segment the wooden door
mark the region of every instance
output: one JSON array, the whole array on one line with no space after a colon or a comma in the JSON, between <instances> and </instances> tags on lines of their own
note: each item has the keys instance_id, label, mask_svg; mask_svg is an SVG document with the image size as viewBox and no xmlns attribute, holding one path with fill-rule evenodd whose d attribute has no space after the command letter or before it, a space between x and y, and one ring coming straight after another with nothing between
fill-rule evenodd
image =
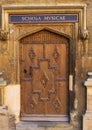
<instances>
[{"instance_id":1,"label":"wooden door","mask_svg":"<svg viewBox=\"0 0 92 130\"><path fill-rule=\"evenodd\" d=\"M21 120L32 120L41 121L39 120L46 121L56 121L54 120L61 121L67 121L68 119L68 79L69 75L68 74L69 70L68 68L69 60L68 55L69 55L68 51L69 47L68 39L52 32L45 30L41 30L43 31L40 31L25 37L20 40L20 73L21 93Z\"/></svg>"}]
</instances>

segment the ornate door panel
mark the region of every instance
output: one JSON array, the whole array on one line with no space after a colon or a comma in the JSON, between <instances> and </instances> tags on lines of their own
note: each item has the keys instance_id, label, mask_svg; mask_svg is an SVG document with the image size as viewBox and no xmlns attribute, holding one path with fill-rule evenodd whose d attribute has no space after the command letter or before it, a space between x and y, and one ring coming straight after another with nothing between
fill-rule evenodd
<instances>
[{"instance_id":1,"label":"ornate door panel","mask_svg":"<svg viewBox=\"0 0 92 130\"><path fill-rule=\"evenodd\" d=\"M68 120L68 70L68 61L68 50L69 46L68 39L59 35L46 30L42 30L42 31L37 32L21 39L20 42L20 71L21 91L21 120L60 120L58 121Z\"/></svg>"}]
</instances>

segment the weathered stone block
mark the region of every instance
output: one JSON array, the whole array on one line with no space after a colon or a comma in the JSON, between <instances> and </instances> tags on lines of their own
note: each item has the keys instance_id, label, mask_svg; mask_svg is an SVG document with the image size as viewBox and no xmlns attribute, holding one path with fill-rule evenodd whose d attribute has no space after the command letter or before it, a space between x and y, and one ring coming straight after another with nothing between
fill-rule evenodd
<instances>
[{"instance_id":1,"label":"weathered stone block","mask_svg":"<svg viewBox=\"0 0 92 130\"><path fill-rule=\"evenodd\" d=\"M92 129L92 72L90 72L88 73L89 77L85 83L85 85L87 89L87 108L86 113L83 117L83 130L88 130Z\"/></svg>"},{"instance_id":2,"label":"weathered stone block","mask_svg":"<svg viewBox=\"0 0 92 130\"><path fill-rule=\"evenodd\" d=\"M91 130L92 128L92 113L87 114L89 115L86 114L83 119L83 130Z\"/></svg>"},{"instance_id":3,"label":"weathered stone block","mask_svg":"<svg viewBox=\"0 0 92 130\"><path fill-rule=\"evenodd\" d=\"M15 130L15 119L14 115L11 115L9 114L7 109L5 108L7 107L2 107L4 106L0 107L0 130Z\"/></svg>"},{"instance_id":4,"label":"weathered stone block","mask_svg":"<svg viewBox=\"0 0 92 130\"><path fill-rule=\"evenodd\" d=\"M9 122L8 118L8 114L7 110L5 110L2 106L0 109L0 130L10 130L8 128Z\"/></svg>"},{"instance_id":5,"label":"weathered stone block","mask_svg":"<svg viewBox=\"0 0 92 130\"><path fill-rule=\"evenodd\" d=\"M16 124L16 130L73 130L73 129L71 125L67 123L55 122L20 122Z\"/></svg>"}]
</instances>

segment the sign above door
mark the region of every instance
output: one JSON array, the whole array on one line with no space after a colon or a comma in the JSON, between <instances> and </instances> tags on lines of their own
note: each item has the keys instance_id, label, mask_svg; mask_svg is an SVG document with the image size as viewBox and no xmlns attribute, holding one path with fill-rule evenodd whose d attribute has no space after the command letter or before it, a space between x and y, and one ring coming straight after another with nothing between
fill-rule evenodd
<instances>
[{"instance_id":1,"label":"sign above door","mask_svg":"<svg viewBox=\"0 0 92 130\"><path fill-rule=\"evenodd\" d=\"M70 22L75 22L73 23L78 22L78 14L21 14L23 15L19 14L13 14L15 15L11 14L9 16L9 23L55 23Z\"/></svg>"}]
</instances>

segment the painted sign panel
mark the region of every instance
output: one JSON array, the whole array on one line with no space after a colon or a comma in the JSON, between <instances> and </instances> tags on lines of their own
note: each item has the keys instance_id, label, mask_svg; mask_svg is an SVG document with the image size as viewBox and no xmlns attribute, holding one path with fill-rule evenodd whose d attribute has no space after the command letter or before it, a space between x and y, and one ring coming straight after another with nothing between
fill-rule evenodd
<instances>
[{"instance_id":1,"label":"painted sign panel","mask_svg":"<svg viewBox=\"0 0 92 130\"><path fill-rule=\"evenodd\" d=\"M38 14L34 14L32 15L10 15L9 18L10 23L53 23L51 22L55 23L70 22L78 22L78 14L40 14L36 15Z\"/></svg>"}]
</instances>

